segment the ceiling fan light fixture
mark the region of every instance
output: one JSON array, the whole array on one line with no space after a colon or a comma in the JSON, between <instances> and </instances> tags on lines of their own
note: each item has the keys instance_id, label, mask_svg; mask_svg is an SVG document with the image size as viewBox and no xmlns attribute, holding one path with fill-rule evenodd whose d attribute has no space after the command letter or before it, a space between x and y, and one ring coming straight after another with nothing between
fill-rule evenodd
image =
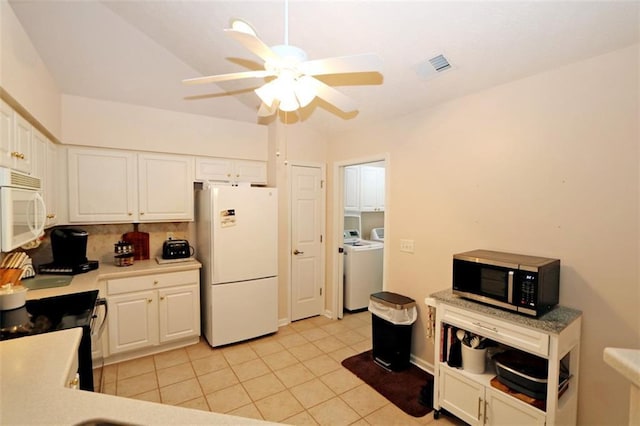
<instances>
[{"instance_id":1,"label":"ceiling fan light fixture","mask_svg":"<svg viewBox=\"0 0 640 426\"><path fill-rule=\"evenodd\" d=\"M279 100L280 100L279 109L286 112L291 112L296 110L299 108L299 104L293 89L289 89L280 93Z\"/></svg>"},{"instance_id":2,"label":"ceiling fan light fixture","mask_svg":"<svg viewBox=\"0 0 640 426\"><path fill-rule=\"evenodd\" d=\"M301 108L305 107L310 104L317 95L316 91L311 82L312 77L305 75L296 80L294 87L295 95L299 103Z\"/></svg>"},{"instance_id":3,"label":"ceiling fan light fixture","mask_svg":"<svg viewBox=\"0 0 640 426\"><path fill-rule=\"evenodd\" d=\"M277 85L278 79L276 79L254 90L256 94L261 100L262 102L272 108L274 102L278 97L278 89Z\"/></svg>"},{"instance_id":4,"label":"ceiling fan light fixture","mask_svg":"<svg viewBox=\"0 0 640 426\"><path fill-rule=\"evenodd\" d=\"M252 35L257 37L257 34L255 30L250 24L245 21L240 19L235 18L231 20L230 25L233 30Z\"/></svg>"}]
</instances>

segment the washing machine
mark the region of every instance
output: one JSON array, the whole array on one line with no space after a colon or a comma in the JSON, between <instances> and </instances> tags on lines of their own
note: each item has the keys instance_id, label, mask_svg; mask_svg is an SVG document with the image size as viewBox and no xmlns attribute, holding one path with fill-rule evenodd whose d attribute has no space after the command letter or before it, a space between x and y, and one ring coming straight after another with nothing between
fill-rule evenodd
<instances>
[{"instance_id":1,"label":"washing machine","mask_svg":"<svg viewBox=\"0 0 640 426\"><path fill-rule=\"evenodd\" d=\"M361 240L358 230L345 230L344 253L344 308L350 311L354 311L368 308L370 295L382 291L383 269L383 256L384 244L380 242L365 240Z\"/></svg>"}]
</instances>

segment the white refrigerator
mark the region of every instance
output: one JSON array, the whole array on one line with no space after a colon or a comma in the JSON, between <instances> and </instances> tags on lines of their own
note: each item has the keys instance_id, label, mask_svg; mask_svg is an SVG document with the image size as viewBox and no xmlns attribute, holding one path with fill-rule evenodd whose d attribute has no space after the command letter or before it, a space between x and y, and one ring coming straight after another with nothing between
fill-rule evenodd
<instances>
[{"instance_id":1,"label":"white refrigerator","mask_svg":"<svg viewBox=\"0 0 640 426\"><path fill-rule=\"evenodd\" d=\"M201 279L202 331L212 348L257 337L277 331L278 321L277 242L278 237L277 198L277 189L257 187L209 186L205 184L205 188L196 192L196 256L202 264Z\"/></svg>"}]
</instances>

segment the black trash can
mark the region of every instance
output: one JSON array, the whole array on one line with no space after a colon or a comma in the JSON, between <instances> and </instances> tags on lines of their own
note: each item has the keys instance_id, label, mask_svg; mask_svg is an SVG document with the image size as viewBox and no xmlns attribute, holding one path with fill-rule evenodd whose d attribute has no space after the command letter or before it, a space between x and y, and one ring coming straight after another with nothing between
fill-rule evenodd
<instances>
[{"instance_id":1,"label":"black trash can","mask_svg":"<svg viewBox=\"0 0 640 426\"><path fill-rule=\"evenodd\" d=\"M372 351L374 362L388 370L399 371L409 368L411 343L412 327L417 317L417 311L415 301L408 297L390 292L378 292L370 295L369 310L372 314L372 327L373 347Z\"/></svg>"}]
</instances>

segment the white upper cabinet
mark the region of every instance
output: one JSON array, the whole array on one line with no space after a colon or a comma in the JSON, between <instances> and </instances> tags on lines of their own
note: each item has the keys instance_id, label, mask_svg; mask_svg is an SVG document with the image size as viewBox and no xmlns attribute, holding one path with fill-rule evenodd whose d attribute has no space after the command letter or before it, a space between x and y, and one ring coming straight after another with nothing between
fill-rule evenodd
<instances>
[{"instance_id":1,"label":"white upper cabinet","mask_svg":"<svg viewBox=\"0 0 640 426\"><path fill-rule=\"evenodd\" d=\"M189 157L159 154L146 154L138 154L139 220L148 222L171 221L190 221L194 220L193 207L194 203L193 186L193 159Z\"/></svg>"},{"instance_id":2,"label":"white upper cabinet","mask_svg":"<svg viewBox=\"0 0 640 426\"><path fill-rule=\"evenodd\" d=\"M56 144L48 140L46 140L46 147L45 175L43 179L43 195L45 202L47 214L45 224L46 229L59 223L58 201L58 197L61 191L58 190L59 175L60 165L58 161L58 148Z\"/></svg>"},{"instance_id":3,"label":"white upper cabinet","mask_svg":"<svg viewBox=\"0 0 640 426\"><path fill-rule=\"evenodd\" d=\"M31 145L32 131L32 127L30 123L16 112L5 102L0 100L0 165L27 173L31 173L32 163L32 149Z\"/></svg>"},{"instance_id":4,"label":"white upper cabinet","mask_svg":"<svg viewBox=\"0 0 640 426\"><path fill-rule=\"evenodd\" d=\"M385 168L373 166L359 165L345 167L344 174L345 193L344 200L344 209L349 211L380 212L384 211L385 189Z\"/></svg>"},{"instance_id":5,"label":"white upper cabinet","mask_svg":"<svg viewBox=\"0 0 640 426\"><path fill-rule=\"evenodd\" d=\"M13 150L14 130L13 109L3 101L0 100L0 165L6 167L11 167L12 163L12 158L11 153Z\"/></svg>"},{"instance_id":6,"label":"white upper cabinet","mask_svg":"<svg viewBox=\"0 0 640 426\"><path fill-rule=\"evenodd\" d=\"M347 210L360 211L360 170L359 166L349 166L344 169L345 194L344 199L344 209Z\"/></svg>"},{"instance_id":7,"label":"white upper cabinet","mask_svg":"<svg viewBox=\"0 0 640 426\"><path fill-rule=\"evenodd\" d=\"M80 148L68 149L69 219L70 223L97 223L183 221L193 221L193 158L176 155L134 153L127 151Z\"/></svg>"},{"instance_id":8,"label":"white upper cabinet","mask_svg":"<svg viewBox=\"0 0 640 426\"><path fill-rule=\"evenodd\" d=\"M14 146L11 154L13 159L13 164L12 168L27 173L32 173L32 148L31 144L32 132L32 126L28 121L14 111Z\"/></svg>"},{"instance_id":9,"label":"white upper cabinet","mask_svg":"<svg viewBox=\"0 0 640 426\"><path fill-rule=\"evenodd\" d=\"M267 163L263 161L245 160L236 160L221 158L203 157L196 158L195 172L196 180L201 181L218 181L236 183L245 182L253 184L262 185L267 183Z\"/></svg>"},{"instance_id":10,"label":"white upper cabinet","mask_svg":"<svg viewBox=\"0 0 640 426\"><path fill-rule=\"evenodd\" d=\"M361 211L384 211L385 185L385 171L384 167L360 166L360 207Z\"/></svg>"}]
</instances>

